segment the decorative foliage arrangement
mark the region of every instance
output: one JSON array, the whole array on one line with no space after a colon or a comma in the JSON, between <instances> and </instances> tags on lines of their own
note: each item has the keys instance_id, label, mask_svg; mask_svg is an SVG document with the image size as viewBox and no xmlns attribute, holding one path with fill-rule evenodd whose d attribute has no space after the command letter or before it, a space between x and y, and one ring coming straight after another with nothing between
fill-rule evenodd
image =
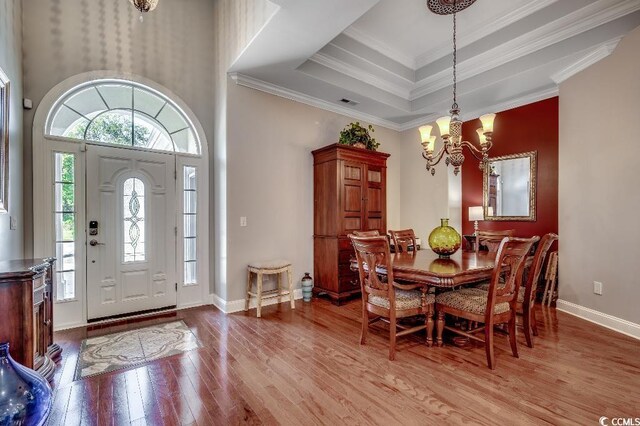
<instances>
[{"instance_id":1,"label":"decorative foliage arrangement","mask_svg":"<svg viewBox=\"0 0 640 426\"><path fill-rule=\"evenodd\" d=\"M372 125L365 127L361 126L359 122L352 122L341 131L339 141L340 144L354 146L361 143L367 149L375 151L379 146L381 144L374 139L369 132L373 133L375 131Z\"/></svg>"}]
</instances>

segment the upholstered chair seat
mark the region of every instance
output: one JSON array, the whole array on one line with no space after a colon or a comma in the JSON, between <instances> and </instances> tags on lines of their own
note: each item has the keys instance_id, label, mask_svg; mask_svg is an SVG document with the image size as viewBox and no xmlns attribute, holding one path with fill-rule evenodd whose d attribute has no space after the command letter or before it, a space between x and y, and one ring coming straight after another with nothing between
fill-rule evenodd
<instances>
[{"instance_id":1,"label":"upholstered chair seat","mask_svg":"<svg viewBox=\"0 0 640 426\"><path fill-rule=\"evenodd\" d=\"M442 293L436 297L436 302L440 305L447 306L451 308L458 309L478 315L484 315L487 307L488 292L475 288L468 288L459 290ZM495 304L494 314L500 314L509 311L509 303L506 302Z\"/></svg>"},{"instance_id":2,"label":"upholstered chair seat","mask_svg":"<svg viewBox=\"0 0 640 426\"><path fill-rule=\"evenodd\" d=\"M396 300L396 310L416 309L422 307L422 292L417 290L405 290L397 289L395 294ZM375 295L370 295L368 301L370 304L378 306L385 309L390 309L389 298ZM426 304L431 304L435 303L435 296L432 294L426 294Z\"/></svg>"}]
</instances>

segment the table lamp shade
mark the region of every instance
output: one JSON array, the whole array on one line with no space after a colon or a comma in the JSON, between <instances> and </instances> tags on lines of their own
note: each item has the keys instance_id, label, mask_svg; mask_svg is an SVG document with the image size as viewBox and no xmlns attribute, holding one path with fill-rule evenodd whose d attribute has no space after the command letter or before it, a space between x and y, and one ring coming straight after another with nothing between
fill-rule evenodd
<instances>
[{"instance_id":1,"label":"table lamp shade","mask_svg":"<svg viewBox=\"0 0 640 426\"><path fill-rule=\"evenodd\" d=\"M484 219L484 215L483 208L482 206L472 206L474 207L469 207L468 211L469 217L468 221L479 221Z\"/></svg>"}]
</instances>

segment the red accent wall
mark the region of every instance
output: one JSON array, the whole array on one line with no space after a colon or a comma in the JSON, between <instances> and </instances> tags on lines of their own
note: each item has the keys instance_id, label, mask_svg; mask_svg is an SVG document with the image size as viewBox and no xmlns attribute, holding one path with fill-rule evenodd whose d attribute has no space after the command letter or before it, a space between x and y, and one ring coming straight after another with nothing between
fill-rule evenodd
<instances>
[{"instance_id":1,"label":"red accent wall","mask_svg":"<svg viewBox=\"0 0 640 426\"><path fill-rule=\"evenodd\" d=\"M538 151L537 188L537 218L536 222L482 221L478 223L480 230L497 230L516 229L516 236L524 237L536 235L541 237L548 232L558 233L558 97L552 98L498 113L494 122L493 147L489 153L490 157L533 151ZM473 222L468 221L468 207L473 206L481 206L483 202L483 175L475 158L465 150L465 161L462 167L462 226L464 235L473 234ZM463 123L463 133L467 140L477 143L476 129L482 126L479 119Z\"/></svg>"}]
</instances>

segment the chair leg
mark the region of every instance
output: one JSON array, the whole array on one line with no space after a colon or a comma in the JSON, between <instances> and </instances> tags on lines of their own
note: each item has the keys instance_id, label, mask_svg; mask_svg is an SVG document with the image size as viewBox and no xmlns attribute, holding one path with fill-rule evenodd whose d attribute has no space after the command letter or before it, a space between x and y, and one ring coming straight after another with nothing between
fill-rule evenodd
<instances>
[{"instance_id":1,"label":"chair leg","mask_svg":"<svg viewBox=\"0 0 640 426\"><path fill-rule=\"evenodd\" d=\"M531 306L525 302L523 305L523 325L526 342L528 347L533 348L533 341L531 335Z\"/></svg>"},{"instance_id":2,"label":"chair leg","mask_svg":"<svg viewBox=\"0 0 640 426\"><path fill-rule=\"evenodd\" d=\"M438 309L437 314L437 339L436 339L438 348L443 346L443 334L445 318L445 312L443 311L439 311Z\"/></svg>"},{"instance_id":3,"label":"chair leg","mask_svg":"<svg viewBox=\"0 0 640 426\"><path fill-rule=\"evenodd\" d=\"M509 340L513 356L519 358L517 347L516 324L516 313L514 310L508 323Z\"/></svg>"},{"instance_id":4,"label":"chair leg","mask_svg":"<svg viewBox=\"0 0 640 426\"><path fill-rule=\"evenodd\" d=\"M433 345L433 341L434 319L433 320L434 313L434 304L430 304L426 316L426 343L429 348Z\"/></svg>"},{"instance_id":5,"label":"chair leg","mask_svg":"<svg viewBox=\"0 0 640 426\"><path fill-rule=\"evenodd\" d=\"M389 360L393 361L395 359L396 341L396 332L397 334L396 320L395 313L390 314L390 322L389 320L390 330L390 339L389 356Z\"/></svg>"},{"instance_id":6,"label":"chair leg","mask_svg":"<svg viewBox=\"0 0 640 426\"><path fill-rule=\"evenodd\" d=\"M363 301L362 318L361 335L360 344L362 345L366 344L366 340L368 332L369 322L369 316L364 300Z\"/></svg>"},{"instance_id":7,"label":"chair leg","mask_svg":"<svg viewBox=\"0 0 640 426\"><path fill-rule=\"evenodd\" d=\"M251 272L249 269L247 272L247 291L245 301L245 311L248 311L250 303L250 297L251 297L249 293L251 290Z\"/></svg>"},{"instance_id":8,"label":"chair leg","mask_svg":"<svg viewBox=\"0 0 640 426\"><path fill-rule=\"evenodd\" d=\"M261 317L262 292L263 280L263 276L262 272L258 272L257 277L257 317Z\"/></svg>"},{"instance_id":9,"label":"chair leg","mask_svg":"<svg viewBox=\"0 0 640 426\"><path fill-rule=\"evenodd\" d=\"M530 319L532 331L534 336L538 336L537 322L536 318L535 309L535 304L534 302L530 308L531 316L531 321Z\"/></svg>"},{"instance_id":10,"label":"chair leg","mask_svg":"<svg viewBox=\"0 0 640 426\"><path fill-rule=\"evenodd\" d=\"M487 323L484 330L485 336L485 348L488 367L493 370L495 368L494 345L494 341L493 343L494 338L493 323Z\"/></svg>"},{"instance_id":11,"label":"chair leg","mask_svg":"<svg viewBox=\"0 0 640 426\"><path fill-rule=\"evenodd\" d=\"M292 274L291 267L287 268L287 273L289 288L289 294L291 306L291 309L295 309L294 289L293 287Z\"/></svg>"}]
</instances>

